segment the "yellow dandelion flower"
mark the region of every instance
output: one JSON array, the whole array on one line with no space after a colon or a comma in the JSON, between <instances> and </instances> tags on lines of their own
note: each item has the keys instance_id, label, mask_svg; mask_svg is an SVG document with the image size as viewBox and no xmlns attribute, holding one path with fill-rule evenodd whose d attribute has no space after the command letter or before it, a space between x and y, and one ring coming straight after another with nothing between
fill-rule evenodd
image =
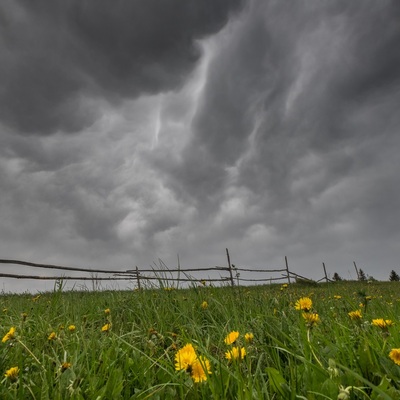
<instances>
[{"instance_id":1,"label":"yellow dandelion flower","mask_svg":"<svg viewBox=\"0 0 400 400\"><path fill-rule=\"evenodd\" d=\"M385 329L386 328L386 324L384 320L385 319L379 318L381 319L373 319L372 321L372 325L376 326L382 329Z\"/></svg>"},{"instance_id":2,"label":"yellow dandelion flower","mask_svg":"<svg viewBox=\"0 0 400 400\"><path fill-rule=\"evenodd\" d=\"M49 336L48 335L48 340L51 341L56 339L57 337L56 333L55 332L51 332Z\"/></svg>"},{"instance_id":3,"label":"yellow dandelion flower","mask_svg":"<svg viewBox=\"0 0 400 400\"><path fill-rule=\"evenodd\" d=\"M400 348L395 348L391 350L389 354L389 358L395 363L400 366Z\"/></svg>"},{"instance_id":4,"label":"yellow dandelion flower","mask_svg":"<svg viewBox=\"0 0 400 400\"><path fill-rule=\"evenodd\" d=\"M246 354L246 352L245 348L236 346L235 346L226 352L225 353L225 358L230 361L239 359L240 360L244 358Z\"/></svg>"},{"instance_id":5,"label":"yellow dandelion flower","mask_svg":"<svg viewBox=\"0 0 400 400\"><path fill-rule=\"evenodd\" d=\"M208 307L208 303L205 301L203 301L201 305L202 310L203 309L207 309Z\"/></svg>"},{"instance_id":6,"label":"yellow dandelion flower","mask_svg":"<svg viewBox=\"0 0 400 400\"><path fill-rule=\"evenodd\" d=\"M308 326L311 327L320 322L319 315L316 313L305 313L305 311L302 315L303 317L306 321Z\"/></svg>"},{"instance_id":7,"label":"yellow dandelion flower","mask_svg":"<svg viewBox=\"0 0 400 400\"><path fill-rule=\"evenodd\" d=\"M72 364L68 362L63 362L61 365L61 372L63 372L68 369L71 368Z\"/></svg>"},{"instance_id":8,"label":"yellow dandelion flower","mask_svg":"<svg viewBox=\"0 0 400 400\"><path fill-rule=\"evenodd\" d=\"M355 310L357 311L352 311L348 313L349 316L351 320L361 320L362 318L361 310Z\"/></svg>"},{"instance_id":9,"label":"yellow dandelion flower","mask_svg":"<svg viewBox=\"0 0 400 400\"><path fill-rule=\"evenodd\" d=\"M111 325L112 324L108 323L104 325L101 329L102 332L106 332L110 331L111 327Z\"/></svg>"},{"instance_id":10,"label":"yellow dandelion flower","mask_svg":"<svg viewBox=\"0 0 400 400\"><path fill-rule=\"evenodd\" d=\"M106 308L104 311L105 314L108 315L112 312L111 311L110 308Z\"/></svg>"},{"instance_id":11,"label":"yellow dandelion flower","mask_svg":"<svg viewBox=\"0 0 400 400\"><path fill-rule=\"evenodd\" d=\"M76 326L74 325L70 325L69 324L68 329L70 332L75 332L76 328Z\"/></svg>"},{"instance_id":12,"label":"yellow dandelion flower","mask_svg":"<svg viewBox=\"0 0 400 400\"><path fill-rule=\"evenodd\" d=\"M206 358L201 356L197 359L191 364L190 373L191 376L196 383L202 382L207 380L207 375L212 373L211 372L211 368L209 360Z\"/></svg>"},{"instance_id":13,"label":"yellow dandelion flower","mask_svg":"<svg viewBox=\"0 0 400 400\"><path fill-rule=\"evenodd\" d=\"M298 310L306 311L307 312L311 310L312 306L312 300L308 297L303 297L296 301L295 305L295 309Z\"/></svg>"},{"instance_id":14,"label":"yellow dandelion flower","mask_svg":"<svg viewBox=\"0 0 400 400\"><path fill-rule=\"evenodd\" d=\"M13 382L15 382L18 378L19 373L20 371L18 367L12 367L6 371L4 376Z\"/></svg>"},{"instance_id":15,"label":"yellow dandelion flower","mask_svg":"<svg viewBox=\"0 0 400 400\"><path fill-rule=\"evenodd\" d=\"M3 337L2 342L3 343L8 342L6 341L11 340L15 338L16 327L15 329L15 327L11 327L7 334Z\"/></svg>"},{"instance_id":16,"label":"yellow dandelion flower","mask_svg":"<svg viewBox=\"0 0 400 400\"><path fill-rule=\"evenodd\" d=\"M389 320L385 320L381 318L377 319L373 319L372 321L372 325L376 326L384 330L386 330L386 329L394 324L393 321Z\"/></svg>"},{"instance_id":17,"label":"yellow dandelion flower","mask_svg":"<svg viewBox=\"0 0 400 400\"><path fill-rule=\"evenodd\" d=\"M191 367L197 358L197 356L194 348L192 344L188 343L190 344L187 344L176 353L175 358L175 369L178 370L190 370Z\"/></svg>"},{"instance_id":18,"label":"yellow dandelion flower","mask_svg":"<svg viewBox=\"0 0 400 400\"><path fill-rule=\"evenodd\" d=\"M337 300L342 298L342 296L338 295L334 295L334 299L338 299Z\"/></svg>"},{"instance_id":19,"label":"yellow dandelion flower","mask_svg":"<svg viewBox=\"0 0 400 400\"><path fill-rule=\"evenodd\" d=\"M233 344L238 338L239 336L239 332L237 331L232 331L226 336L225 340L224 340L227 345Z\"/></svg>"},{"instance_id":20,"label":"yellow dandelion flower","mask_svg":"<svg viewBox=\"0 0 400 400\"><path fill-rule=\"evenodd\" d=\"M244 337L245 337L245 341L249 343L251 343L253 341L254 337L253 333L246 333Z\"/></svg>"}]
</instances>

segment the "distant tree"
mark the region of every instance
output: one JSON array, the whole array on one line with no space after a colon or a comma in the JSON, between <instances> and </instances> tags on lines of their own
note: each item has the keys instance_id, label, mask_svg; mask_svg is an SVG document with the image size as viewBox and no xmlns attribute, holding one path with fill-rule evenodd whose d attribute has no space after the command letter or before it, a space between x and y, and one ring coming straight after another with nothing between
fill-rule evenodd
<instances>
[{"instance_id":1,"label":"distant tree","mask_svg":"<svg viewBox=\"0 0 400 400\"><path fill-rule=\"evenodd\" d=\"M365 272L360 268L358 272L358 280L361 281L366 281L367 279Z\"/></svg>"},{"instance_id":2,"label":"distant tree","mask_svg":"<svg viewBox=\"0 0 400 400\"><path fill-rule=\"evenodd\" d=\"M341 281L344 279L341 277L340 276L336 271L333 275L332 279L334 280L332 281L337 281L335 282Z\"/></svg>"},{"instance_id":3,"label":"distant tree","mask_svg":"<svg viewBox=\"0 0 400 400\"><path fill-rule=\"evenodd\" d=\"M393 269L390 274L389 279L391 281L400 281L400 277Z\"/></svg>"}]
</instances>

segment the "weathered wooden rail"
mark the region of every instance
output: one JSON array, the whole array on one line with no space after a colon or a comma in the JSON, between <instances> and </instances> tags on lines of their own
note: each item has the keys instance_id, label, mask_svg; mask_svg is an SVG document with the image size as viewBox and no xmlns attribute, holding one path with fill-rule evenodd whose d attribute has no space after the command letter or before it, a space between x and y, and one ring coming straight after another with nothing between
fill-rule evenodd
<instances>
[{"instance_id":1,"label":"weathered wooden rail","mask_svg":"<svg viewBox=\"0 0 400 400\"><path fill-rule=\"evenodd\" d=\"M51 269L90 274L83 276L72 276L60 275L54 276L25 274L19 273L0 272L0 278L26 279L33 280L45 280L64 281L68 280L81 281L130 281L135 282L138 288L142 288L147 283L155 281L159 282L160 286L165 286L173 282L172 286L179 287L181 283L192 283L194 282L227 284L233 286L248 282L270 283L275 282L291 283L291 279L303 279L308 280L308 278L290 271L287 258L285 256L285 266L282 268L266 269L260 269L244 267L237 267L231 263L230 254L226 248L227 266L218 266L202 268L181 268L178 258L178 268L169 268L159 259L159 264L149 269L140 269L136 267L133 269L119 270L111 269L97 269L70 267L58 265L37 263L12 259L0 259L0 264L17 265L33 268L44 269ZM325 264L323 262L323 267L325 276L318 281L324 280L329 281L327 276ZM220 277L210 277L205 275L211 272L218 273ZM243 273L251 275L243 277ZM196 278L191 274L196 273ZM265 277L266 273L270 276Z\"/></svg>"}]
</instances>

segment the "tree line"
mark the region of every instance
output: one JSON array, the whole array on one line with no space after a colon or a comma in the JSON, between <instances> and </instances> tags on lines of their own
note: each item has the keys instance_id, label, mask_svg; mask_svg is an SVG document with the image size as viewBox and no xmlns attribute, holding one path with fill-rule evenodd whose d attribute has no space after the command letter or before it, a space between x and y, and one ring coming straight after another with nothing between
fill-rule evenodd
<instances>
[{"instance_id":1,"label":"tree line","mask_svg":"<svg viewBox=\"0 0 400 400\"><path fill-rule=\"evenodd\" d=\"M361 268L357 270L358 274L358 281L376 281L376 279L372 276L365 274L365 273ZM390 273L389 277L389 281L400 281L400 277L398 273L396 271L392 270ZM333 275L332 280L335 281L342 281L344 280L336 271Z\"/></svg>"}]
</instances>

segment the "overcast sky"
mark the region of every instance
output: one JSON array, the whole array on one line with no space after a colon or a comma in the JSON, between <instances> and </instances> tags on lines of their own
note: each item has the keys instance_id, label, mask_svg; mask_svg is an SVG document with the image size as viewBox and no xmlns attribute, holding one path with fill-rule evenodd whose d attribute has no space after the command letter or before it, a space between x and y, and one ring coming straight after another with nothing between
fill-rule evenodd
<instances>
[{"instance_id":1,"label":"overcast sky","mask_svg":"<svg viewBox=\"0 0 400 400\"><path fill-rule=\"evenodd\" d=\"M392 268L400 274L400 45L400 1L370 0L242 0L48 1L6 0L0 4L0 258L73 266L114 269L147 268L160 258L171 268L176 266L178 253L182 268L226 265L225 248L229 248L234 265L263 269L283 267L287 255L291 271L316 279L323 277L322 261L331 277L335 271L345 279L355 278L354 262L368 274L386 281ZM39 287L37 282L2 280L2 290ZM1 270L18 272L20 267L1 265Z\"/></svg>"}]
</instances>

